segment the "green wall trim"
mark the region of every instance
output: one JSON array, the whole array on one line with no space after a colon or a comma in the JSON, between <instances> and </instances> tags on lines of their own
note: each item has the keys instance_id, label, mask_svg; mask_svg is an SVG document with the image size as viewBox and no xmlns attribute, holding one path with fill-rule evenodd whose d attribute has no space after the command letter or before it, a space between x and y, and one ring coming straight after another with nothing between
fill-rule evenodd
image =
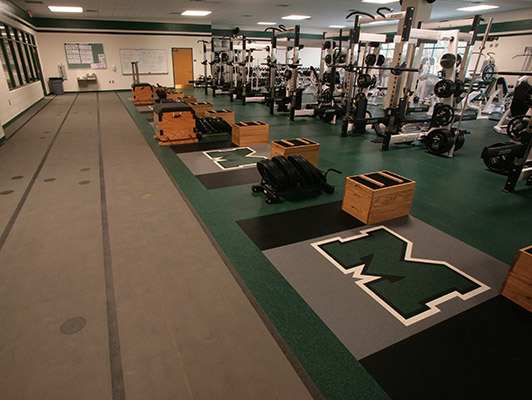
<instances>
[{"instance_id":1,"label":"green wall trim","mask_svg":"<svg viewBox=\"0 0 532 400\"><path fill-rule=\"evenodd\" d=\"M7 140L5 136L1 137L0 138L0 146Z\"/></svg>"},{"instance_id":2,"label":"green wall trim","mask_svg":"<svg viewBox=\"0 0 532 400\"><path fill-rule=\"evenodd\" d=\"M27 12L17 5L9 0L0 0L0 13L1 13L9 17L15 16L33 25L32 19Z\"/></svg>"},{"instance_id":3,"label":"green wall trim","mask_svg":"<svg viewBox=\"0 0 532 400\"><path fill-rule=\"evenodd\" d=\"M152 31L175 32L187 32L210 33L211 29L211 25L201 24L164 23L156 22L125 21L103 20L70 19L48 18L33 18L32 21L37 28L53 28L78 29L106 29L134 31Z\"/></svg>"},{"instance_id":4,"label":"green wall trim","mask_svg":"<svg viewBox=\"0 0 532 400\"><path fill-rule=\"evenodd\" d=\"M2 128L5 129L8 127L21 117L30 109L37 104L45 99L44 94L40 99L35 102L22 111L12 118L2 125Z\"/></svg>"}]
</instances>

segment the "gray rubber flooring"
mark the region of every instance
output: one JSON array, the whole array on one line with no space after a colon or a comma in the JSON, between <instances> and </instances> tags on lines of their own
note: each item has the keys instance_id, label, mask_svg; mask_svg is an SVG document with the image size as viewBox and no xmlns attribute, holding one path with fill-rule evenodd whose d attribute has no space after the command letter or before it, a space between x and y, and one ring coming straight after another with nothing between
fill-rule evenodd
<instances>
[{"instance_id":1,"label":"gray rubber flooring","mask_svg":"<svg viewBox=\"0 0 532 400\"><path fill-rule=\"evenodd\" d=\"M0 399L7 399L256 399L303 399L312 398L300 378L234 278L230 271L114 93L87 94L57 96L22 126L0 149Z\"/></svg>"}]
</instances>

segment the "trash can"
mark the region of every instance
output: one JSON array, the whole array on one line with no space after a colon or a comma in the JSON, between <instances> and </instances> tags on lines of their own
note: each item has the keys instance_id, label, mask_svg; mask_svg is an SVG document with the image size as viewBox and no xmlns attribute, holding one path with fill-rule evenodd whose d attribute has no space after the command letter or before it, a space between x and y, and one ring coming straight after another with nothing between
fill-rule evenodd
<instances>
[{"instance_id":1,"label":"trash can","mask_svg":"<svg viewBox=\"0 0 532 400\"><path fill-rule=\"evenodd\" d=\"M61 77L50 77L49 80L49 88L51 93L53 94L60 95L64 94L63 83L63 78Z\"/></svg>"}]
</instances>

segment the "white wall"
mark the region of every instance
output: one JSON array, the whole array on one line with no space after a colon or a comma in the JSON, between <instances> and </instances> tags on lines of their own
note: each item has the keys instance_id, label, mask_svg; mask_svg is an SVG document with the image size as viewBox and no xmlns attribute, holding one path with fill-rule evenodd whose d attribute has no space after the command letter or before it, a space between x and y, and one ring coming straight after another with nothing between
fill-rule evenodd
<instances>
[{"instance_id":1,"label":"white wall","mask_svg":"<svg viewBox=\"0 0 532 400\"><path fill-rule=\"evenodd\" d=\"M40 81L28 84L12 90L9 89L4 69L0 66L0 125L5 124L27 109L30 106L44 97L43 91ZM34 31L3 15L0 15L0 21L8 24L13 27L20 29L35 35Z\"/></svg>"},{"instance_id":2,"label":"white wall","mask_svg":"<svg viewBox=\"0 0 532 400\"><path fill-rule=\"evenodd\" d=\"M107 69L67 69L67 80L63 83L65 91L106 90L129 89L132 83L132 75L122 75L120 55L120 49L167 49L168 74L153 74L140 76L140 81L152 84L158 83L164 86L174 86L171 49L181 47L193 49L194 67L194 77L198 78L204 71L202 63L203 57L202 44L196 42L206 37L192 36L150 35L136 34L132 35L122 34L107 34L48 32L37 34L38 48L41 55L43 71L47 82L49 77L59 77L58 67L59 63L67 65L64 47L64 42L89 43L102 43L104 50L107 65ZM79 86L76 78L89 72L95 72L98 81L82 87ZM116 71L112 71L112 66L116 66Z\"/></svg>"}]
</instances>

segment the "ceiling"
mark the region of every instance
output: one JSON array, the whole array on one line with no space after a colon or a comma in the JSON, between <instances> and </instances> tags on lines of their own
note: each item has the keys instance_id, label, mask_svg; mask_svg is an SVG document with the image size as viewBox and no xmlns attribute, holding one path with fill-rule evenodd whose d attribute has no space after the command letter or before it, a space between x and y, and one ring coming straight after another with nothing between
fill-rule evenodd
<instances>
[{"instance_id":1,"label":"ceiling","mask_svg":"<svg viewBox=\"0 0 532 400\"><path fill-rule=\"evenodd\" d=\"M216 27L231 27L238 26L242 28L261 30L265 28L255 24L260 21L283 23L289 27L299 23L304 31L310 32L315 30L322 31L330 25L341 25L346 23L345 16L353 9L369 12L374 14L379 5L350 0L276 0L272 1L265 0L104 0L11 0L25 10L31 11L33 17L98 19L196 23L201 24L211 24ZM508 11L532 7L532 0L478 0L470 1L448 0L438 0L433 5L432 18L437 20L468 17L474 13L459 11L455 9L468 5L482 3L499 5L497 12ZM56 14L48 10L47 5L80 6L86 11L82 14ZM179 14L186 9L213 11L208 17L184 17ZM311 15L311 19L297 22L281 20L281 17L290 14L298 14ZM385 5L397 11L401 9L398 1ZM532 18L532 15L524 15L523 19Z\"/></svg>"}]
</instances>

